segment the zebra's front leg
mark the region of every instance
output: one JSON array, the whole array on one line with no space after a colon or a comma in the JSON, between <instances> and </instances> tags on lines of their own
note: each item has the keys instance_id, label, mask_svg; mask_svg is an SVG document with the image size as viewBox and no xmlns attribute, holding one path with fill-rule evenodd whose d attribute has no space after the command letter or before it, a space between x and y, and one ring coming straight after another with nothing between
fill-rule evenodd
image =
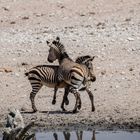
<instances>
[{"instance_id":1,"label":"zebra's front leg","mask_svg":"<svg viewBox=\"0 0 140 140\"><path fill-rule=\"evenodd\" d=\"M69 87L68 85L65 89L65 92L63 97L64 99L65 105L69 105L68 95L69 93Z\"/></svg>"},{"instance_id":2,"label":"zebra's front leg","mask_svg":"<svg viewBox=\"0 0 140 140\"><path fill-rule=\"evenodd\" d=\"M64 107L64 102L66 105L69 104L69 101L67 97L69 93L69 87L66 87L65 90L63 98L61 105L61 109L64 111L66 111L66 109Z\"/></svg>"},{"instance_id":3,"label":"zebra's front leg","mask_svg":"<svg viewBox=\"0 0 140 140\"><path fill-rule=\"evenodd\" d=\"M91 103L93 113L95 110L94 101L94 97L91 91L89 90L91 89L86 88L86 90L89 96Z\"/></svg>"},{"instance_id":4,"label":"zebra's front leg","mask_svg":"<svg viewBox=\"0 0 140 140\"><path fill-rule=\"evenodd\" d=\"M56 102L56 95L58 88L56 86L54 89L54 94L52 102L53 106Z\"/></svg>"}]
</instances>

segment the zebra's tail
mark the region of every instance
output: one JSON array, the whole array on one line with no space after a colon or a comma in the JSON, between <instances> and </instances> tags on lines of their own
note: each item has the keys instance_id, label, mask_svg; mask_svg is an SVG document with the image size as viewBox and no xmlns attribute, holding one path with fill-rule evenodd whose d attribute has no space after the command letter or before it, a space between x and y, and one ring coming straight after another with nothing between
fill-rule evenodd
<instances>
[{"instance_id":1,"label":"zebra's tail","mask_svg":"<svg viewBox=\"0 0 140 140\"><path fill-rule=\"evenodd\" d=\"M85 86L81 88L80 87L79 91L83 91L86 90L86 86Z\"/></svg>"},{"instance_id":2,"label":"zebra's tail","mask_svg":"<svg viewBox=\"0 0 140 140\"><path fill-rule=\"evenodd\" d=\"M25 72L25 76L28 76L29 74L29 72Z\"/></svg>"}]
</instances>

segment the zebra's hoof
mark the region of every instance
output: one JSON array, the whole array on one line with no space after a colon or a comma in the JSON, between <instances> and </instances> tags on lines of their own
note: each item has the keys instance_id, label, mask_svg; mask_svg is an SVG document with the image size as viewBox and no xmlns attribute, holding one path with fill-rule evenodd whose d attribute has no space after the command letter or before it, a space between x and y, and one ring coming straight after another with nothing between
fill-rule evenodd
<instances>
[{"instance_id":1,"label":"zebra's hoof","mask_svg":"<svg viewBox=\"0 0 140 140\"><path fill-rule=\"evenodd\" d=\"M65 103L65 105L69 105L69 100L66 100Z\"/></svg>"},{"instance_id":2,"label":"zebra's hoof","mask_svg":"<svg viewBox=\"0 0 140 140\"><path fill-rule=\"evenodd\" d=\"M80 103L77 107L80 111L81 108L81 105Z\"/></svg>"},{"instance_id":3,"label":"zebra's hoof","mask_svg":"<svg viewBox=\"0 0 140 140\"><path fill-rule=\"evenodd\" d=\"M61 108L63 109L61 110L65 112L67 110L65 108Z\"/></svg>"},{"instance_id":4,"label":"zebra's hoof","mask_svg":"<svg viewBox=\"0 0 140 140\"><path fill-rule=\"evenodd\" d=\"M73 113L77 113L77 109L75 109L71 112Z\"/></svg>"},{"instance_id":5,"label":"zebra's hoof","mask_svg":"<svg viewBox=\"0 0 140 140\"><path fill-rule=\"evenodd\" d=\"M92 107L92 112L96 111L95 110L95 106L93 109Z\"/></svg>"},{"instance_id":6,"label":"zebra's hoof","mask_svg":"<svg viewBox=\"0 0 140 140\"><path fill-rule=\"evenodd\" d=\"M53 100L52 103L53 105L56 104L56 100Z\"/></svg>"},{"instance_id":7,"label":"zebra's hoof","mask_svg":"<svg viewBox=\"0 0 140 140\"><path fill-rule=\"evenodd\" d=\"M36 113L38 110L37 109L33 109L33 113Z\"/></svg>"}]
</instances>

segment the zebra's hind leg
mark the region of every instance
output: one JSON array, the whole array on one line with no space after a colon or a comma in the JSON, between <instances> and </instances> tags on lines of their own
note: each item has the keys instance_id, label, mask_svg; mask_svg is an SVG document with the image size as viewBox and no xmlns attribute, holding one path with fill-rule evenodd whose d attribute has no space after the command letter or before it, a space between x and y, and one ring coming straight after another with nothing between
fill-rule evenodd
<instances>
[{"instance_id":1,"label":"zebra's hind leg","mask_svg":"<svg viewBox=\"0 0 140 140\"><path fill-rule=\"evenodd\" d=\"M53 106L56 102L56 95L58 88L56 86L54 89L54 94L52 102Z\"/></svg>"},{"instance_id":2,"label":"zebra's hind leg","mask_svg":"<svg viewBox=\"0 0 140 140\"><path fill-rule=\"evenodd\" d=\"M82 106L80 95L78 92L79 96L79 99L78 106L77 106L80 111L81 108L81 104Z\"/></svg>"},{"instance_id":3,"label":"zebra's hind leg","mask_svg":"<svg viewBox=\"0 0 140 140\"><path fill-rule=\"evenodd\" d=\"M37 109L35 105L35 100L34 102L35 97L36 93L35 95L32 91L30 94L30 98L33 111L33 112L37 112Z\"/></svg>"},{"instance_id":4,"label":"zebra's hind leg","mask_svg":"<svg viewBox=\"0 0 140 140\"><path fill-rule=\"evenodd\" d=\"M33 112L37 112L37 109L35 103L35 97L39 90L41 89L42 85L41 84L39 85L32 85L32 92L30 94L31 105L32 105Z\"/></svg>"},{"instance_id":5,"label":"zebra's hind leg","mask_svg":"<svg viewBox=\"0 0 140 140\"><path fill-rule=\"evenodd\" d=\"M81 100L79 92L76 91L76 90L72 90L74 91L71 91L74 95L76 99L75 108L74 106L73 113L76 113L77 112L77 108L80 109L81 107Z\"/></svg>"},{"instance_id":6,"label":"zebra's hind leg","mask_svg":"<svg viewBox=\"0 0 140 140\"><path fill-rule=\"evenodd\" d=\"M65 105L69 105L69 101L68 97L65 97Z\"/></svg>"},{"instance_id":7,"label":"zebra's hind leg","mask_svg":"<svg viewBox=\"0 0 140 140\"><path fill-rule=\"evenodd\" d=\"M74 93L74 95L76 99L75 108L74 106L73 113L76 113L77 112L78 104L79 100L78 102L79 98L79 94L78 96L79 93Z\"/></svg>"},{"instance_id":8,"label":"zebra's hind leg","mask_svg":"<svg viewBox=\"0 0 140 140\"><path fill-rule=\"evenodd\" d=\"M86 89L86 90L89 96L91 102L92 108L93 113L95 110L94 101L94 97L91 91L87 88Z\"/></svg>"}]
</instances>

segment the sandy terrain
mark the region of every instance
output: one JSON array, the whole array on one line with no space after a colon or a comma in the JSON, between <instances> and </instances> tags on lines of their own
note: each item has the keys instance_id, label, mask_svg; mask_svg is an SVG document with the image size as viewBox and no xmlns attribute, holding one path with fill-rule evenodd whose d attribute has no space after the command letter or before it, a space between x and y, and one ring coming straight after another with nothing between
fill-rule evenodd
<instances>
[{"instance_id":1,"label":"sandy terrain","mask_svg":"<svg viewBox=\"0 0 140 140\"><path fill-rule=\"evenodd\" d=\"M6 116L9 108L14 107L23 112L23 116L26 123L32 120L36 120L40 126L44 126L47 128L76 127L80 127L86 124L93 128L112 129L125 128L130 129L140 129L140 0L58 0L60 1L52 0L0 0L0 90L0 126L4 125ZM71 58L74 59L78 56L88 54L97 56L94 62L94 67L97 80L96 82L92 84L92 90L94 94L96 110L95 112L91 112L91 106L90 101L86 92L81 92L82 104L81 110L77 114L66 113L62 112L60 106L63 94L63 89L59 90L57 97L57 104L52 106L53 89L45 87L42 88L36 97L36 104L39 111L42 111L34 114L31 113L31 106L29 98L31 87L27 79L24 75L24 72L33 66L41 64L50 64L47 62L48 48L45 42L48 38L59 36L64 44ZM71 93L69 96L70 104L67 108L67 110L72 110L76 101ZM23 66L23 63L27 63L28 65Z\"/></svg>"}]
</instances>

